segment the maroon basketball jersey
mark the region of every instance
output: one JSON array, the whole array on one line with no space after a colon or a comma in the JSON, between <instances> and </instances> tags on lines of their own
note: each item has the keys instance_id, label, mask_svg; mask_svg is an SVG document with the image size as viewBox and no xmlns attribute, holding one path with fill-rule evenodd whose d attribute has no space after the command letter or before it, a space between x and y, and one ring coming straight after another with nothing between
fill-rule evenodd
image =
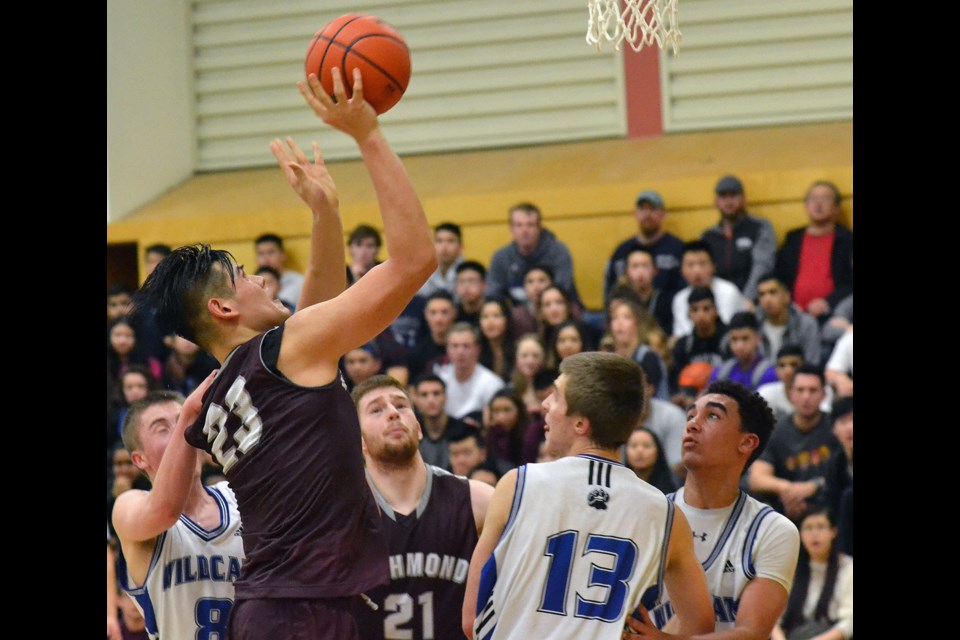
<instances>
[{"instance_id":1,"label":"maroon basketball jersey","mask_svg":"<svg viewBox=\"0 0 960 640\"><path fill-rule=\"evenodd\" d=\"M374 499L365 478L360 431L356 410L340 379L321 387L301 387L284 378L275 368L283 326L256 337L230 353L207 392L199 419L187 429L186 440L192 445L210 452L221 465L239 503L246 560L235 586L237 600L252 598L326 598L356 595L388 581L387 552Z\"/></svg>"},{"instance_id":2,"label":"maroon basketball jersey","mask_svg":"<svg viewBox=\"0 0 960 640\"><path fill-rule=\"evenodd\" d=\"M461 612L469 563L478 538L473 514L468 480L427 464L427 481L424 491L415 511L407 515L396 514L378 493L376 497L382 513L382 524L388 539L390 583L366 593L380 608L376 612L358 600L353 607L360 635L365 640L403 638L414 640L455 640L464 638L461 628Z\"/></svg>"}]
</instances>

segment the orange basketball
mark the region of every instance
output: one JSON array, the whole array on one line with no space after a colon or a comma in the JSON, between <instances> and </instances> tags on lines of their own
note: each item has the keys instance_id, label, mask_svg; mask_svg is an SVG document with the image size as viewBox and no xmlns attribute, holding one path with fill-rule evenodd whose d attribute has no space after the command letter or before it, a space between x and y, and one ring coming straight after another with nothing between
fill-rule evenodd
<instances>
[{"instance_id":1,"label":"orange basketball","mask_svg":"<svg viewBox=\"0 0 960 640\"><path fill-rule=\"evenodd\" d=\"M359 68L362 74L364 99L371 104L378 114L385 113L399 101L408 86L411 70L411 62L408 48L402 36L392 27L376 16L357 14L348 14L333 20L316 33L308 49L305 62L305 74L316 73L327 94L333 95L332 67L340 67L348 96L352 94L353 68Z\"/></svg>"}]
</instances>

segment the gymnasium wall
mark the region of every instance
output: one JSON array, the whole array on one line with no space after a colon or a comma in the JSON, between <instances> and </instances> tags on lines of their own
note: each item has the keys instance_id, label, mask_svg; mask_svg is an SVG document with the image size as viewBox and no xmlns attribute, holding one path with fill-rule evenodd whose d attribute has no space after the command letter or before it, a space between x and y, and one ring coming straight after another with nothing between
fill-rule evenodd
<instances>
[{"instance_id":1,"label":"gymnasium wall","mask_svg":"<svg viewBox=\"0 0 960 640\"><path fill-rule=\"evenodd\" d=\"M594 51L582 41L587 12L582 0L543 0L536 2L453 0L332 0L321 5L309 0L264 3L252 0L180 0L169 3L108 0L108 243L135 242L141 247L157 241L174 245L203 241L231 250L242 263L253 264L252 238L268 230L286 237L293 268L303 268L308 244L309 216L281 177L265 144L272 136L291 134L303 145L319 140L340 190L345 229L362 222L379 226L374 194L349 138L323 127L303 105L292 83L301 76L305 37L333 16L359 10L380 15L401 29L411 46L415 68L409 91L397 107L380 119L385 132L404 158L432 224L451 219L464 227L467 256L486 263L494 250L509 241L505 212L511 204L528 199L542 208L545 224L572 248L579 289L589 307L600 306L603 264L617 242L636 232L632 199L644 187L660 190L668 207L667 229L688 240L716 220L711 191L719 175L735 172L745 183L750 210L771 220L779 236L804 222L802 195L813 179L833 179L844 193L844 216L852 224L852 3L848 0L729 0L681 0L682 49L679 58L655 51Z\"/></svg>"},{"instance_id":2,"label":"gymnasium wall","mask_svg":"<svg viewBox=\"0 0 960 640\"><path fill-rule=\"evenodd\" d=\"M121 218L193 175L195 148L190 33L187 0L168 0L161 2L146 0L107 0L107 223Z\"/></svg>"}]
</instances>

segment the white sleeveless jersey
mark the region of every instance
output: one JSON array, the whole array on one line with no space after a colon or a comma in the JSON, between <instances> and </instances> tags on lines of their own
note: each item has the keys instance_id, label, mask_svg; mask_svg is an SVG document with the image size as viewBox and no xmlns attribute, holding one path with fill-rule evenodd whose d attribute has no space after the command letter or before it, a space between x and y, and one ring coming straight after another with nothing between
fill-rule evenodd
<instances>
[{"instance_id":1,"label":"white sleeveless jersey","mask_svg":"<svg viewBox=\"0 0 960 640\"><path fill-rule=\"evenodd\" d=\"M245 556L242 542L240 516L234 494L225 481L207 489L216 500L220 510L220 525L212 530L206 530L182 514L175 525L159 536L144 584L135 586L129 576L122 555L118 564L118 582L134 600L143 615L150 639L224 640L227 618L234 599L234 580L238 577Z\"/></svg>"},{"instance_id":2,"label":"white sleeveless jersey","mask_svg":"<svg viewBox=\"0 0 960 640\"><path fill-rule=\"evenodd\" d=\"M799 551L799 534L796 527L789 519L741 491L732 507L708 510L692 507L684 502L682 488L668 497L675 502L687 519L693 534L695 554L702 564L705 572L715 614L715 631L734 628L741 596L748 583L756 577L768 578L782 585L789 594L791 588ZM644 604L649 609L651 620L661 629L674 614L668 591L659 587L644 596Z\"/></svg>"},{"instance_id":3,"label":"white sleeveless jersey","mask_svg":"<svg viewBox=\"0 0 960 640\"><path fill-rule=\"evenodd\" d=\"M665 549L673 521L674 507L659 490L641 480L623 465L600 457L580 455L540 464L528 464L518 468L516 491L507 524L491 556L482 570L474 629L477 640L520 638L524 640L558 638L620 639L626 615L636 608L645 589L660 581L665 560Z\"/></svg>"}]
</instances>

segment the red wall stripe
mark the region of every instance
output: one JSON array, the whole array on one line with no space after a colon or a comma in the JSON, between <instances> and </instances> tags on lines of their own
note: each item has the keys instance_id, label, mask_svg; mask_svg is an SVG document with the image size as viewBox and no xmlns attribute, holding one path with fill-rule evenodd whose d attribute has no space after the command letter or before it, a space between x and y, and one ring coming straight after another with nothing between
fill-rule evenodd
<instances>
[{"instance_id":1,"label":"red wall stripe","mask_svg":"<svg viewBox=\"0 0 960 640\"><path fill-rule=\"evenodd\" d=\"M663 124L661 104L661 91L659 61L660 49L656 46L646 46L637 53L625 41L623 45L624 52L625 92L627 112L627 133L630 138L663 136ZM665 55L673 55L668 50Z\"/></svg>"}]
</instances>

